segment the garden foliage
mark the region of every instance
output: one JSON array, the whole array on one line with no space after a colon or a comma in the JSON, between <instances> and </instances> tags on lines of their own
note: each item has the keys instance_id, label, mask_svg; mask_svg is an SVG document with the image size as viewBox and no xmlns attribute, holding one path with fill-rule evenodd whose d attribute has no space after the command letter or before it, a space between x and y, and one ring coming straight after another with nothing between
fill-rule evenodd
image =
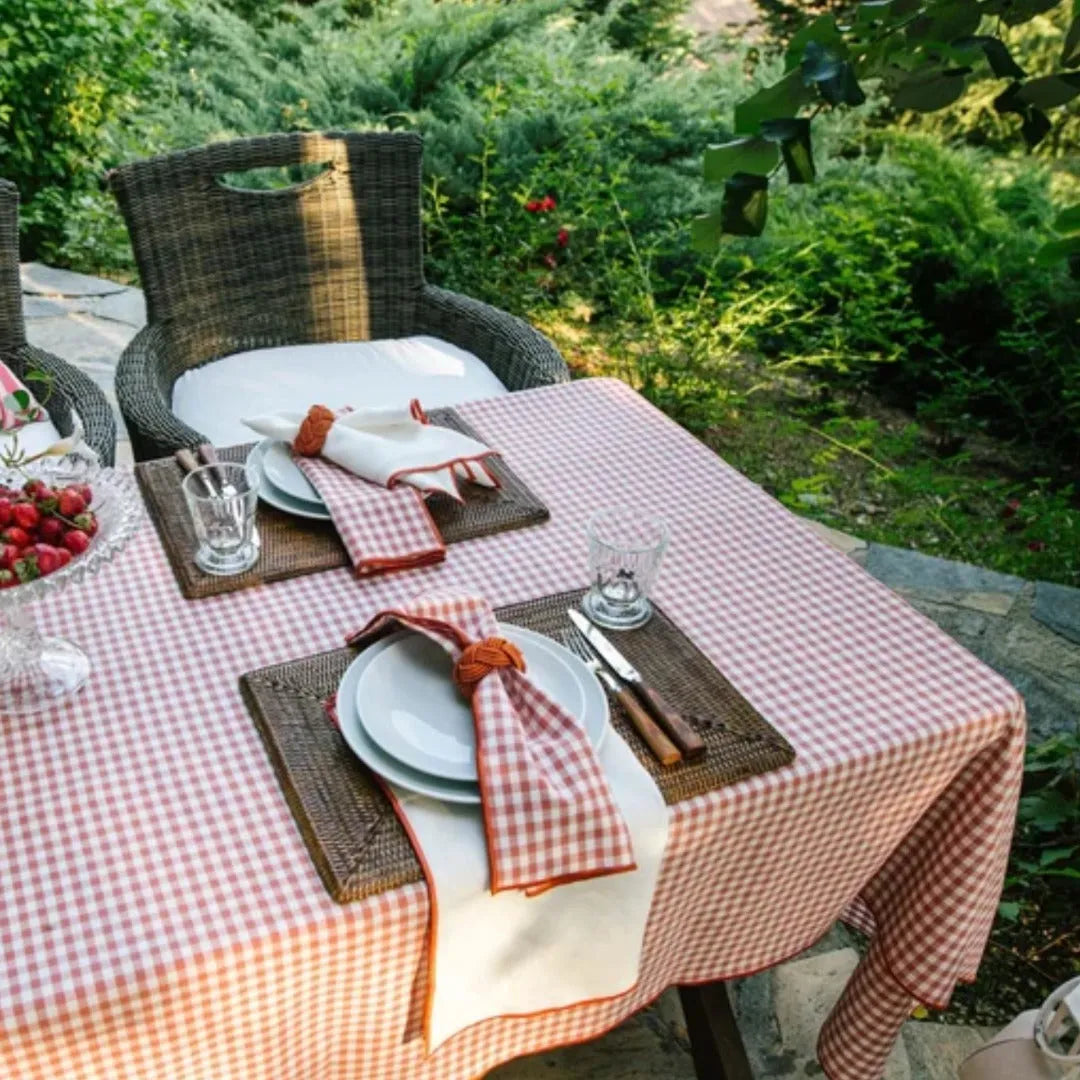
<instances>
[{"instance_id":1,"label":"garden foliage","mask_svg":"<svg viewBox=\"0 0 1080 1080\"><path fill-rule=\"evenodd\" d=\"M69 201L96 180L95 171L102 159L109 125L123 115L148 88L153 71L163 58L157 13L147 0L4 0L0 7L0 175L18 184L22 197L22 220L33 250L50 253L59 241Z\"/></svg>"},{"instance_id":2,"label":"garden foliage","mask_svg":"<svg viewBox=\"0 0 1080 1080\"><path fill-rule=\"evenodd\" d=\"M830 394L872 387L955 438L986 428L1046 453L1047 473L1066 474L1080 444L1080 373L1077 290L1062 264L1039 265L1034 254L1053 235L1055 174L1041 165L990 158L986 150L948 147L937 134L880 127L891 107L879 97L858 114L818 117L814 137L820 151L814 184L785 186L773 200L770 228L761 239L732 239L705 255L691 249L686 222L708 204L699 147L729 139L735 110L757 87L775 85L784 59L760 61L751 76L743 52L711 57L708 65L650 55L677 5L646 6L632 3L520 0L512 5L456 0L375 3L371 17L359 18L352 0L272 5L255 19L240 1L190 0L161 10L159 33L171 43L171 55L159 55L136 109L100 120L105 128L82 153L90 177L99 164L214 140L278 130L378 127L417 130L425 135L428 272L433 279L545 322L555 317L603 333L626 374L692 426L707 428L715 405L729 399L731 358L754 354L770 370L810 372ZM85 187L46 218L69 260L87 269L133 272L125 237L108 198ZM798 158L798 132L779 132L767 155ZM634 40L620 41L613 28L638 19Z\"/></svg>"}]
</instances>

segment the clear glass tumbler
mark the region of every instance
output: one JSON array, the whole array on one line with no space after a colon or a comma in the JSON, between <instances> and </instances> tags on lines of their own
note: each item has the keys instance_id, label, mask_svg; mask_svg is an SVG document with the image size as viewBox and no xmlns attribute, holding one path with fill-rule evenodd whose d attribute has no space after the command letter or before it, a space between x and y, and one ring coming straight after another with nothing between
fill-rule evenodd
<instances>
[{"instance_id":1,"label":"clear glass tumbler","mask_svg":"<svg viewBox=\"0 0 1080 1080\"><path fill-rule=\"evenodd\" d=\"M626 629L643 625L651 617L652 609L648 595L655 581L669 537L668 526L663 519L624 507L616 507L597 511L588 524L590 590L583 599L582 606L589 618L599 625L615 629Z\"/></svg>"},{"instance_id":2,"label":"clear glass tumbler","mask_svg":"<svg viewBox=\"0 0 1080 1080\"><path fill-rule=\"evenodd\" d=\"M219 575L235 574L249 569L258 558L258 539L255 527L255 516L258 497L256 479L244 464L221 463L202 467L189 473L184 479L182 487L191 514L198 545L195 555L195 563L207 573Z\"/></svg>"}]
</instances>

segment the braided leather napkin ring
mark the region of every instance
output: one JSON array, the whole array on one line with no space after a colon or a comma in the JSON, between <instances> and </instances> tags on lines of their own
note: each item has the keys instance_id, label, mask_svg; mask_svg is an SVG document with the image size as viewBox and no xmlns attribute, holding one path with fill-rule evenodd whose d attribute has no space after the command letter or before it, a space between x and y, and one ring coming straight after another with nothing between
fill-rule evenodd
<instances>
[{"instance_id":1,"label":"braided leather napkin ring","mask_svg":"<svg viewBox=\"0 0 1080 1080\"><path fill-rule=\"evenodd\" d=\"M335 413L324 405L314 405L308 411L292 443L292 448L298 455L313 457L318 456L325 442L328 433L335 420Z\"/></svg>"},{"instance_id":2,"label":"braided leather napkin ring","mask_svg":"<svg viewBox=\"0 0 1080 1080\"><path fill-rule=\"evenodd\" d=\"M492 671L499 668L512 667L521 672L526 670L525 660L518 647L508 640L498 637L490 637L480 641L471 643L464 650L454 666L453 676L455 684L465 697L471 697L477 684Z\"/></svg>"}]
</instances>

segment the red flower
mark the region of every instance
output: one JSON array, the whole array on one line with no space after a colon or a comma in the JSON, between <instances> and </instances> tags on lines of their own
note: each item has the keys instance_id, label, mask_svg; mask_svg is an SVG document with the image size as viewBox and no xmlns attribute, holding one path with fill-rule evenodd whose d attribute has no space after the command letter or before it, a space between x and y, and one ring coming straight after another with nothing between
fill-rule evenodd
<instances>
[{"instance_id":1,"label":"red flower","mask_svg":"<svg viewBox=\"0 0 1080 1080\"><path fill-rule=\"evenodd\" d=\"M1035 552L1043 552L1046 548L1046 542L1041 540L1031 540L1027 546L1028 550Z\"/></svg>"},{"instance_id":2,"label":"red flower","mask_svg":"<svg viewBox=\"0 0 1080 1080\"><path fill-rule=\"evenodd\" d=\"M539 213L543 208L541 200L534 200L527 201L524 205L524 209L530 213Z\"/></svg>"},{"instance_id":3,"label":"red flower","mask_svg":"<svg viewBox=\"0 0 1080 1080\"><path fill-rule=\"evenodd\" d=\"M1021 507L1021 501L1016 498L1011 498L1006 503L1002 511L1001 516L1005 518L1010 518L1014 516Z\"/></svg>"},{"instance_id":4,"label":"red flower","mask_svg":"<svg viewBox=\"0 0 1080 1080\"><path fill-rule=\"evenodd\" d=\"M570 234L567 228L563 227L558 230L556 241L560 248L565 248L569 245L570 239Z\"/></svg>"},{"instance_id":5,"label":"red flower","mask_svg":"<svg viewBox=\"0 0 1080 1080\"><path fill-rule=\"evenodd\" d=\"M548 193L540 202L540 210L543 212L547 212L554 211L557 207L556 200Z\"/></svg>"},{"instance_id":6,"label":"red flower","mask_svg":"<svg viewBox=\"0 0 1080 1080\"><path fill-rule=\"evenodd\" d=\"M557 260L554 254L549 252L543 256L543 261L546 266L553 270L558 266Z\"/></svg>"}]
</instances>

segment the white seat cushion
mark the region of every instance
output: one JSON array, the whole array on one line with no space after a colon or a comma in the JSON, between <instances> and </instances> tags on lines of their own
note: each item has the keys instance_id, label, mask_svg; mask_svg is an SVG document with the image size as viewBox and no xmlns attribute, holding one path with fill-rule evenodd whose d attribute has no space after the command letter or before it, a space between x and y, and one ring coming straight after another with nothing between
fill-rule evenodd
<instances>
[{"instance_id":1,"label":"white seat cushion","mask_svg":"<svg viewBox=\"0 0 1080 1080\"><path fill-rule=\"evenodd\" d=\"M237 353L187 371L174 384L171 409L178 418L220 446L253 441L255 434L241 423L242 418L285 410L302 410L314 404L338 407L405 406L414 397L427 409L506 394L506 387L478 357L442 340L426 335L402 339L290 346Z\"/></svg>"}]
</instances>

